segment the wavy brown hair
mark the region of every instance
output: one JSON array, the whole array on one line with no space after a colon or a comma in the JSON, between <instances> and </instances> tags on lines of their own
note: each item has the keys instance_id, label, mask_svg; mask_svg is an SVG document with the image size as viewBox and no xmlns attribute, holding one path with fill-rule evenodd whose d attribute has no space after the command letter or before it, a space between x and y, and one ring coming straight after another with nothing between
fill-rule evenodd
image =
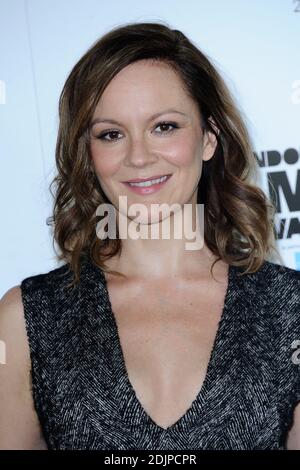
<instances>
[{"instance_id":1,"label":"wavy brown hair","mask_svg":"<svg viewBox=\"0 0 300 470\"><path fill-rule=\"evenodd\" d=\"M110 272L104 261L121 252L122 244L119 238L101 240L96 233L97 217L95 213L99 204L108 201L93 170L90 151L90 134L91 120L96 106L103 92L109 83L124 67L138 60L149 59L166 62L180 77L187 93L198 104L203 130L211 132L217 137L217 146L212 158L204 162L198 189L198 204L205 204L204 219L204 240L210 250L218 257L213 265L221 259L230 264L243 267L245 272L256 272L273 250L280 256L276 248L276 234L274 224L275 207L262 190L257 186L258 166L253 150L253 146L242 115L222 78L210 59L189 39L180 31L160 23L130 23L112 29L91 46L71 71L65 83L59 99L59 127L56 148L56 158L57 174L51 183L50 190L54 200L53 214L47 221L54 226L53 240L58 244L60 252L55 251L58 259L67 262L75 275L72 285L79 281L81 260L87 257L103 269Z\"/></svg>"}]
</instances>

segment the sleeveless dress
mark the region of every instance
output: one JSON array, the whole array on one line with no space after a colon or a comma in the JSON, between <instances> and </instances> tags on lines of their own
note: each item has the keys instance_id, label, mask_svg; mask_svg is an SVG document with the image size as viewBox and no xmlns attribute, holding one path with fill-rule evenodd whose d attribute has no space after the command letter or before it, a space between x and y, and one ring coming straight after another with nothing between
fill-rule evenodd
<instances>
[{"instance_id":1,"label":"sleeveless dress","mask_svg":"<svg viewBox=\"0 0 300 470\"><path fill-rule=\"evenodd\" d=\"M203 385L184 415L172 425L165 429L156 424L143 408L132 386L127 373L116 322L113 312L103 271L87 257L82 260L80 284L75 288L65 288L73 278L68 264L47 272L22 279L21 287L28 343L30 347L32 391L34 404L48 449L81 450L199 450L203 449L220 450L284 449L288 430L291 425L293 410L300 398L300 344L300 272L265 260L258 272L237 277L242 268L230 265L225 300Z\"/></svg>"}]
</instances>

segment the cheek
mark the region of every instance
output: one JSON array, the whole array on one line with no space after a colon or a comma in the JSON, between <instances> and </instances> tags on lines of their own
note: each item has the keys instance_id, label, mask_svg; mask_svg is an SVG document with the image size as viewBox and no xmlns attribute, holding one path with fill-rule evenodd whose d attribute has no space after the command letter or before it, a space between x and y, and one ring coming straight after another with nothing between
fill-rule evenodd
<instances>
[{"instance_id":1,"label":"cheek","mask_svg":"<svg viewBox=\"0 0 300 470\"><path fill-rule=\"evenodd\" d=\"M119 166L115 159L111 158L108 154L106 155L104 151L99 152L96 147L91 144L90 150L92 163L95 172L99 177L104 178L108 177L112 175L117 171Z\"/></svg>"},{"instance_id":2,"label":"cheek","mask_svg":"<svg viewBox=\"0 0 300 470\"><path fill-rule=\"evenodd\" d=\"M174 165L180 167L188 167L193 165L197 165L197 163L200 158L200 151L195 140L191 138L190 139L186 138L178 139L174 145L168 151L168 160Z\"/></svg>"}]
</instances>

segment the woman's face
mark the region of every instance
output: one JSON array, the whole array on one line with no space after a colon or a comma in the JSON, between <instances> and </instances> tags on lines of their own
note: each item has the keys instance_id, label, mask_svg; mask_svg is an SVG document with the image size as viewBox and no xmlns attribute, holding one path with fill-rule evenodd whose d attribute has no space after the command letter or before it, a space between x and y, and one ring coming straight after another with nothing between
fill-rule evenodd
<instances>
[{"instance_id":1,"label":"woman's face","mask_svg":"<svg viewBox=\"0 0 300 470\"><path fill-rule=\"evenodd\" d=\"M127 207L134 203L143 203L147 208L148 215L152 204L185 204L197 201L197 186L202 172L202 161L211 158L215 150L216 140L213 134L202 134L200 116L197 104L187 94L180 79L170 66L162 62L154 62L147 60L142 60L125 67L112 79L99 100L92 119L90 135L91 139L90 147L93 167L104 192L113 205L120 210L118 196L127 196ZM165 182L144 186L129 186L128 180L156 178L169 175Z\"/></svg>"}]
</instances>

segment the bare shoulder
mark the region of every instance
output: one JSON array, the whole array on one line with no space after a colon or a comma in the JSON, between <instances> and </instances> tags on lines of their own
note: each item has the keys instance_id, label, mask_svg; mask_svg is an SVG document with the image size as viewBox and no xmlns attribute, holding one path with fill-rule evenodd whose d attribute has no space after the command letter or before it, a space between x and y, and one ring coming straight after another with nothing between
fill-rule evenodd
<instances>
[{"instance_id":1,"label":"bare shoulder","mask_svg":"<svg viewBox=\"0 0 300 470\"><path fill-rule=\"evenodd\" d=\"M293 422L287 438L286 445L287 450L300 450L300 401L296 406L294 410L293 417Z\"/></svg>"},{"instance_id":2,"label":"bare shoulder","mask_svg":"<svg viewBox=\"0 0 300 470\"><path fill-rule=\"evenodd\" d=\"M0 449L47 449L41 430L39 421L34 406L31 388L31 365L29 345L27 335L25 322L21 288L20 286L14 286L7 291L0 300L0 334L2 357L0 365Z\"/></svg>"},{"instance_id":3,"label":"bare shoulder","mask_svg":"<svg viewBox=\"0 0 300 470\"><path fill-rule=\"evenodd\" d=\"M21 287L18 285L9 289L3 296L0 300L0 305L3 306L3 305L18 304L20 309L22 308Z\"/></svg>"},{"instance_id":4,"label":"bare shoulder","mask_svg":"<svg viewBox=\"0 0 300 470\"><path fill-rule=\"evenodd\" d=\"M9 328L16 324L16 323L20 325L24 320L23 303L22 301L21 288L20 286L14 286L7 291L0 300L0 321L3 327L6 326Z\"/></svg>"},{"instance_id":5,"label":"bare shoulder","mask_svg":"<svg viewBox=\"0 0 300 470\"><path fill-rule=\"evenodd\" d=\"M27 375L28 370L30 370L30 357L26 331L24 313L21 290L20 286L14 286L8 290L0 300L0 331L1 339L4 343L6 352L9 356L7 364L11 365L14 360L22 361L22 365L26 367L24 371ZM24 379L24 373L23 376L19 379Z\"/></svg>"}]
</instances>

